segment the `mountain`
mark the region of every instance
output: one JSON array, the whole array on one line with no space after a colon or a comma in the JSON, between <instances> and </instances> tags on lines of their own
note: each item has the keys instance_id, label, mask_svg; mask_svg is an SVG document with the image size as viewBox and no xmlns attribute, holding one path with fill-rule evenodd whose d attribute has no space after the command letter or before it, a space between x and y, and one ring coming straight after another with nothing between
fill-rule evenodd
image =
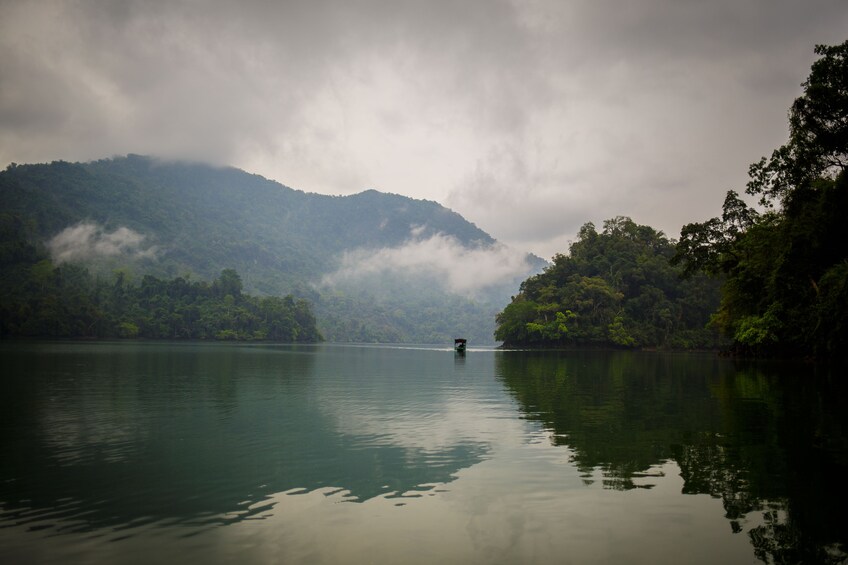
<instances>
[{"instance_id":1,"label":"mountain","mask_svg":"<svg viewBox=\"0 0 848 565\"><path fill-rule=\"evenodd\" d=\"M372 190L349 196L329 196L303 192L240 170L193 163L163 161L136 155L90 162L11 165L0 174L0 204L3 222L26 226L26 237L33 243L46 246L56 262L76 262L105 277L117 269L139 280L145 273L162 277L189 276L194 279L213 280L225 269L237 270L247 292L263 295L293 295L313 301L321 330L330 341L444 341L459 333L477 341L491 342L495 313L507 302L521 280L545 266L540 258L507 250L481 229L440 204Z\"/></svg>"}]
</instances>

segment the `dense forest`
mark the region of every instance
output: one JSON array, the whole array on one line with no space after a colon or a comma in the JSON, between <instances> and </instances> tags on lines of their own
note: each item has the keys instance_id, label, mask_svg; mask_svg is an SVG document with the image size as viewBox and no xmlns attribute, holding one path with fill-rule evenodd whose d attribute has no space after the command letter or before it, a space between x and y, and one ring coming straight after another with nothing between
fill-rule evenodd
<instances>
[{"instance_id":1,"label":"dense forest","mask_svg":"<svg viewBox=\"0 0 848 565\"><path fill-rule=\"evenodd\" d=\"M7 230L17 227L18 232L4 232L0 249L0 337L145 338L170 339L265 340L283 342L313 342L321 339L308 301L284 297L256 297L243 294L241 278L235 270L226 269L211 283L187 280L181 276L168 281L146 274L138 284L133 284L125 271L118 271L108 280L94 276L81 265L70 263L55 265L45 251L20 236L26 229L21 222L7 215L1 225Z\"/></svg>"},{"instance_id":2,"label":"dense forest","mask_svg":"<svg viewBox=\"0 0 848 565\"><path fill-rule=\"evenodd\" d=\"M470 295L459 295L418 276L397 277L398 269L385 271L377 288L372 281L348 280L322 285L323 278L337 270L346 254L354 252L373 254L437 236L448 238L459 249L487 249L497 244L492 237L456 213L435 203L371 190L344 197L306 193L240 170L185 162L167 162L136 155L84 163L12 164L0 173L0 230L4 234L20 232L10 219L22 222L28 243L48 247L52 258L64 269L75 263L105 281L120 269L139 282L146 274L168 280L189 275L192 280L213 280L223 269L236 269L243 281L245 292L262 296L292 296L312 303L320 331L332 341L445 342L457 332L479 343L491 342L495 315L522 279L541 269L545 262L528 254L526 270Z\"/></svg>"},{"instance_id":3,"label":"dense forest","mask_svg":"<svg viewBox=\"0 0 848 565\"><path fill-rule=\"evenodd\" d=\"M783 355L824 357L844 354L848 336L848 227L845 217L848 205L848 41L838 46L818 46L815 51L819 56L803 86L803 95L795 100L789 112L789 142L751 166L747 194L759 198L760 211L746 204L734 190L727 193L721 217L684 226L675 259L690 273L699 271L725 276L720 305L714 323L733 341L733 348L738 354L770 356Z\"/></svg>"},{"instance_id":4,"label":"dense forest","mask_svg":"<svg viewBox=\"0 0 848 565\"><path fill-rule=\"evenodd\" d=\"M519 293L497 317L496 337L509 346L589 346L697 348L719 346L715 331L719 331L727 348L739 355L818 357L844 355L848 337L848 224L848 83L848 41L838 46L816 46L817 59L789 113L790 141L750 167L746 194L759 199L758 208L747 204L734 190L727 193L721 217L683 226L679 242L673 243L650 227L636 225L628 217L608 220L599 234L591 223L584 226L568 255L557 255L549 268L523 282Z\"/></svg>"},{"instance_id":5,"label":"dense forest","mask_svg":"<svg viewBox=\"0 0 848 565\"><path fill-rule=\"evenodd\" d=\"M648 226L638 225L629 218L618 217L606 221L600 234L591 222L583 226L568 255L559 254L545 271L524 281L517 296L497 317L496 339L504 341L504 346L604 346L627 347L706 348L718 347L717 332L705 327L719 300L719 282L702 275L681 279L682 269L672 266L669 261L675 254L674 244L663 234Z\"/></svg>"}]
</instances>

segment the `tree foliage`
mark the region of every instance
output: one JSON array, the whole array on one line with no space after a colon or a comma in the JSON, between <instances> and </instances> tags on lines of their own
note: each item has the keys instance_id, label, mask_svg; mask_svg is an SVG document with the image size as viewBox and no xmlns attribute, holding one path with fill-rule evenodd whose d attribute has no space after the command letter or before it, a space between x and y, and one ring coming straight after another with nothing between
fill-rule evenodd
<instances>
[{"instance_id":1,"label":"tree foliage","mask_svg":"<svg viewBox=\"0 0 848 565\"><path fill-rule=\"evenodd\" d=\"M591 222L583 226L568 255L556 254L551 265L542 273L523 282L519 293L497 317L496 339L504 341L506 346L586 346L707 348L716 346L716 334L705 327L718 302L718 284L701 275L682 281L679 268L671 267L669 260L674 254L674 246L663 234L647 226L638 225L626 216L606 220L600 234Z\"/></svg>"},{"instance_id":2,"label":"tree foliage","mask_svg":"<svg viewBox=\"0 0 848 565\"><path fill-rule=\"evenodd\" d=\"M848 339L848 297L846 293L848 269L848 228L844 218L848 203L848 41L836 46L817 46L815 52L821 56L813 65L802 94L789 110L789 142L751 166L747 193L758 198L766 212L758 214L730 190L721 217L683 227L675 261L684 265L686 272L702 271L725 275L721 304L714 321L733 342L738 353L761 355L808 355L823 356L843 353Z\"/></svg>"},{"instance_id":3,"label":"tree foliage","mask_svg":"<svg viewBox=\"0 0 848 565\"><path fill-rule=\"evenodd\" d=\"M821 56L812 66L808 79L802 85L805 93L794 101L789 114L789 141L773 152L770 158L763 157L760 161L751 165L747 193L761 196L761 203L767 206L786 201L798 188L808 186L823 178L832 180L843 173L848 162L848 41L836 46L816 45L815 53Z\"/></svg>"},{"instance_id":4,"label":"tree foliage","mask_svg":"<svg viewBox=\"0 0 848 565\"><path fill-rule=\"evenodd\" d=\"M182 277L166 280L145 274L138 284L133 283L127 271L117 270L111 280L93 276L84 267L70 263L54 264L43 250L26 242L21 235L6 232L0 255L0 337L146 338L169 339L264 340L287 342L313 342L321 339L309 303L292 297L257 297L243 294L240 275L234 270L226 268L212 284ZM0 225L8 227L21 224L19 220L6 216Z\"/></svg>"}]
</instances>

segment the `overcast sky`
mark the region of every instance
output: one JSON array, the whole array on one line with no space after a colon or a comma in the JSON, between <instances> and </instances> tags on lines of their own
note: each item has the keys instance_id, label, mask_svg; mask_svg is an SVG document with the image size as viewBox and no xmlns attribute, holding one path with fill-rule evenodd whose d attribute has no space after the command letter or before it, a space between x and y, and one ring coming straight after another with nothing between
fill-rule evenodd
<instances>
[{"instance_id":1,"label":"overcast sky","mask_svg":"<svg viewBox=\"0 0 848 565\"><path fill-rule=\"evenodd\" d=\"M726 189L744 189L748 165L786 140L788 109L808 73L815 43L836 44L848 39L848 4L843 0L550 0L242 1L0 0L0 164L92 159L136 153L232 165L308 192L349 195L369 188L437 201L455 210L503 242L546 258L566 248L582 224L624 214L678 238L681 224L718 215Z\"/></svg>"}]
</instances>

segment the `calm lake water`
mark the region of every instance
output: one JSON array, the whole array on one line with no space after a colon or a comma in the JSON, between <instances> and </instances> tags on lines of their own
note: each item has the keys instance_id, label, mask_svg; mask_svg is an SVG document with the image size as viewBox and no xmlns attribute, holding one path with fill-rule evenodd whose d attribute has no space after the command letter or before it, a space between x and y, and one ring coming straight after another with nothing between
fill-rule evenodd
<instances>
[{"instance_id":1,"label":"calm lake water","mask_svg":"<svg viewBox=\"0 0 848 565\"><path fill-rule=\"evenodd\" d=\"M590 352L537 352L470 350L461 358L448 348L316 345L308 346L123 343L0 343L0 563L782 563L848 562L848 443L844 375L809 365L738 363L708 355Z\"/></svg>"}]
</instances>

